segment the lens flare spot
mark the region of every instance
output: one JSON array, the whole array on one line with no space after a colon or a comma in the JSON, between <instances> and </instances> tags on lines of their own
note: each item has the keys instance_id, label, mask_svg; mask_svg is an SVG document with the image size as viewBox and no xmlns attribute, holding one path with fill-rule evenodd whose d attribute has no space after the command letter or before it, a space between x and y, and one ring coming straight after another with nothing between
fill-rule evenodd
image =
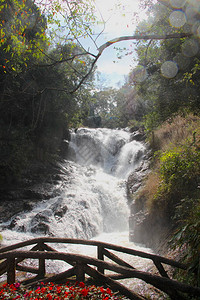
<instances>
[{"instance_id":1,"label":"lens flare spot","mask_svg":"<svg viewBox=\"0 0 200 300\"><path fill-rule=\"evenodd\" d=\"M163 63L161 67L161 73L164 77L168 78L172 78L176 76L178 72L178 67L176 63L172 61L167 61Z\"/></svg>"},{"instance_id":2,"label":"lens flare spot","mask_svg":"<svg viewBox=\"0 0 200 300\"><path fill-rule=\"evenodd\" d=\"M190 58L185 56L181 53L177 53L175 57L174 56L173 61L177 63L179 70L184 70L189 66L190 62Z\"/></svg>"},{"instance_id":3,"label":"lens flare spot","mask_svg":"<svg viewBox=\"0 0 200 300\"><path fill-rule=\"evenodd\" d=\"M187 23L191 25L192 25L194 24L196 20L197 12L193 6L189 5L186 7L185 13L187 18Z\"/></svg>"},{"instance_id":4,"label":"lens flare spot","mask_svg":"<svg viewBox=\"0 0 200 300\"><path fill-rule=\"evenodd\" d=\"M183 8L186 2L186 0L170 0L170 3L173 8L177 8L178 9Z\"/></svg>"},{"instance_id":5,"label":"lens flare spot","mask_svg":"<svg viewBox=\"0 0 200 300\"><path fill-rule=\"evenodd\" d=\"M187 1L189 2L189 6L193 7L194 11L195 10L198 14L200 10L200 4L199 0L189 0L191 1Z\"/></svg>"},{"instance_id":6,"label":"lens flare spot","mask_svg":"<svg viewBox=\"0 0 200 300\"><path fill-rule=\"evenodd\" d=\"M185 24L187 20L186 21L186 16L184 12L180 10L176 10L174 11L170 14L169 19L170 25L176 28L180 28L181 27Z\"/></svg>"},{"instance_id":7,"label":"lens flare spot","mask_svg":"<svg viewBox=\"0 0 200 300\"><path fill-rule=\"evenodd\" d=\"M182 51L183 55L185 55L187 57L191 57L195 56L198 52L199 50L199 46L197 42L198 41L196 41L192 39L188 39L190 40L186 40L182 46Z\"/></svg>"},{"instance_id":8,"label":"lens flare spot","mask_svg":"<svg viewBox=\"0 0 200 300\"><path fill-rule=\"evenodd\" d=\"M200 37L200 24L196 31L197 36Z\"/></svg>"},{"instance_id":9,"label":"lens flare spot","mask_svg":"<svg viewBox=\"0 0 200 300\"><path fill-rule=\"evenodd\" d=\"M141 65L138 66L133 70L131 75L130 77L130 81L136 83L143 82L147 77L147 71L145 67Z\"/></svg>"},{"instance_id":10,"label":"lens flare spot","mask_svg":"<svg viewBox=\"0 0 200 300\"><path fill-rule=\"evenodd\" d=\"M193 34L198 36L199 38L200 36L200 21L196 21L193 25L192 28L192 32Z\"/></svg>"}]
</instances>

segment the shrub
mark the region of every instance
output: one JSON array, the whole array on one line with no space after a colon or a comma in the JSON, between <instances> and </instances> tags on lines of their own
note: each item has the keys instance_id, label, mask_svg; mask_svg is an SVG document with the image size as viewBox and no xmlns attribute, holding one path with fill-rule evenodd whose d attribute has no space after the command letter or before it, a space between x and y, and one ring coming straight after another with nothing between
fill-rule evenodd
<instances>
[{"instance_id":1,"label":"shrub","mask_svg":"<svg viewBox=\"0 0 200 300\"><path fill-rule=\"evenodd\" d=\"M160 171L161 177L163 181L167 186L168 191L183 193L184 192L192 189L197 188L200 172L200 151L197 150L195 146L193 147L189 144L182 147L176 148L176 147L171 150L164 152L160 157Z\"/></svg>"},{"instance_id":2,"label":"shrub","mask_svg":"<svg viewBox=\"0 0 200 300\"><path fill-rule=\"evenodd\" d=\"M171 248L179 248L180 251L184 253L183 261L189 265L188 270L186 278L189 283L192 279L192 284L196 284L196 285L200 286L200 259L199 255L200 243L200 199L191 199L187 198L182 200L180 204L176 208L176 217L178 220L179 225L173 237L170 242ZM195 276L192 275L195 274Z\"/></svg>"},{"instance_id":3,"label":"shrub","mask_svg":"<svg viewBox=\"0 0 200 300\"><path fill-rule=\"evenodd\" d=\"M160 166L159 170L160 178L160 184L152 200L151 206L153 210L157 210L160 214L164 214L167 219L170 220L174 217L174 210L176 205L180 203L181 199L185 198L186 196L195 197L198 193L198 187L200 175L200 152L195 144L191 146L191 143L187 143L187 144L181 147L175 147L170 150L160 153Z\"/></svg>"}]
</instances>

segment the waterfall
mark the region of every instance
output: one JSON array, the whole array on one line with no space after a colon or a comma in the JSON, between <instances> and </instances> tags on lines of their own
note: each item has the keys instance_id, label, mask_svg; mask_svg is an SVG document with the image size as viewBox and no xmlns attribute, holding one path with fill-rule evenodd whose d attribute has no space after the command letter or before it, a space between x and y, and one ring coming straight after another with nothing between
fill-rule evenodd
<instances>
[{"instance_id":1,"label":"waterfall","mask_svg":"<svg viewBox=\"0 0 200 300\"><path fill-rule=\"evenodd\" d=\"M72 132L69 148L69 156L67 160L59 166L63 174L63 179L62 183L59 187L59 195L46 200L37 201L31 211L24 211L15 215L9 220L1 224L1 232L3 236L3 246L44 235L71 238L94 239L144 251L151 251L150 249L144 248L129 241L128 227L129 209L127 201L126 181L130 173L141 164L146 151L143 144L136 141L132 141L130 132L123 130L114 130L102 128L92 129L81 128L76 131ZM60 251L65 251L93 256L97 256L94 250L87 246L64 245L60 244L53 247ZM66 266L61 262L49 262L46 264L47 272L56 273L66 270ZM126 260L131 259L131 263L137 268L144 270L148 268L149 263L137 257L122 257L121 258ZM138 280L132 281L128 279L124 281L126 285L132 288L138 288L141 284ZM30 265L35 264L30 259Z\"/></svg>"},{"instance_id":2,"label":"waterfall","mask_svg":"<svg viewBox=\"0 0 200 300\"><path fill-rule=\"evenodd\" d=\"M103 128L94 129L84 128L79 128L76 132L72 132L69 148L69 158L61 165L62 169L65 173L65 179L62 183L62 187L59 195L47 200L43 200L36 204L31 211L22 212L17 214L5 223L1 224L1 229L3 236L5 242L12 243L37 236L46 235L62 237L90 239L100 234L105 233L121 232L128 231L128 225L129 209L126 196L126 181L129 174L141 163L145 150L144 145L136 141L131 141L131 134L125 130L115 130Z\"/></svg>"}]
</instances>

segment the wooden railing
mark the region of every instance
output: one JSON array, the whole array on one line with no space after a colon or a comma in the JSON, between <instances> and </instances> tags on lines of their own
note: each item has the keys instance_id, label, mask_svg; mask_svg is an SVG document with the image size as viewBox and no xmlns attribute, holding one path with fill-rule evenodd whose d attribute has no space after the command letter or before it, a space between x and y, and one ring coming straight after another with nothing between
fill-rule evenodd
<instances>
[{"instance_id":1,"label":"wooden railing","mask_svg":"<svg viewBox=\"0 0 200 300\"><path fill-rule=\"evenodd\" d=\"M25 285L32 285L39 281L48 282L63 282L74 275L77 281L85 281L86 273L91 278L104 284L108 284L112 289L117 290L122 294L132 299L146 299L135 293L117 281L118 279L131 278L138 278L168 294L172 299L179 300L185 299L184 293L196 296L200 296L200 288L181 283L169 278L169 276L163 265L163 264L182 269L186 269L185 265L170 259L157 255L107 243L89 240L73 239L46 237L42 237L22 242L17 244L5 247L0 249L0 260L3 260L0 264L0 276L7 272L7 282L10 284L16 282L16 270L36 274L36 276L22 282ZM135 269L134 266L123 260L109 250L112 250L144 258L149 259L153 262L158 271L161 276L155 275ZM93 246L97 247L97 258L86 256L79 254L67 253L59 252L50 246L48 246L52 243L79 244ZM46 274L46 268L45 264L47 259L63 261L72 266L64 272L49 277L49 274ZM27 258L38 259L38 268L19 264ZM112 263L104 261L104 257L107 257L115 263ZM30 250L22 250L22 248L33 245ZM106 269L112 271L112 274L105 274Z\"/></svg>"}]
</instances>

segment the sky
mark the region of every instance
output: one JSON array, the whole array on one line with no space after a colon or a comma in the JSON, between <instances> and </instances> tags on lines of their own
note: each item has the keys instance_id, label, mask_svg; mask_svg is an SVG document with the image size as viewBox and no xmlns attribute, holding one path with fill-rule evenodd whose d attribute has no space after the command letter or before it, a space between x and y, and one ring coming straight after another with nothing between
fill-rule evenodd
<instances>
[{"instance_id":1,"label":"sky","mask_svg":"<svg viewBox=\"0 0 200 300\"><path fill-rule=\"evenodd\" d=\"M95 4L97 18L100 22L93 29L98 38L96 42L98 47L99 47L108 41L121 36L133 35L135 31L136 23L133 22L134 18L134 13L139 13L140 18L144 18L145 16L144 12L139 12L138 6L139 0L93 0ZM110 87L118 88L123 85L124 79L135 65L134 59L136 59L136 52L132 51L134 50L133 41L122 41L124 42L119 42L105 49L96 64L97 68L101 75L100 76L101 80L98 81L99 88ZM79 38L80 44L88 51L96 55L98 52L92 40L90 39ZM117 54L120 54L114 47L127 48L122 54L122 58L118 60ZM132 52L132 55L124 55L128 52ZM105 26L102 23L102 17L103 18ZM98 33L102 33L99 36Z\"/></svg>"},{"instance_id":2,"label":"sky","mask_svg":"<svg viewBox=\"0 0 200 300\"><path fill-rule=\"evenodd\" d=\"M133 35L135 30L135 25L133 24L134 12L138 12L138 0L95 0L98 9L103 17L104 21L106 21L105 25L105 29L103 33L97 40L98 46L102 45L107 41L115 38L120 36L129 35ZM128 75L131 69L134 65L133 58L137 58L133 50L133 54L125 56L126 50L121 60L117 58L117 50L113 47L127 48L128 52L131 52L133 49L133 43L130 41L124 41L116 44L105 49L102 55L99 59L97 63L98 71L102 73L102 81L106 80L105 84L106 86L119 87L118 83L121 82L122 85L124 81L124 75ZM101 30L103 25L99 25L97 29ZM118 6L121 1L121 6ZM98 14L98 15L100 19L100 14Z\"/></svg>"}]
</instances>

